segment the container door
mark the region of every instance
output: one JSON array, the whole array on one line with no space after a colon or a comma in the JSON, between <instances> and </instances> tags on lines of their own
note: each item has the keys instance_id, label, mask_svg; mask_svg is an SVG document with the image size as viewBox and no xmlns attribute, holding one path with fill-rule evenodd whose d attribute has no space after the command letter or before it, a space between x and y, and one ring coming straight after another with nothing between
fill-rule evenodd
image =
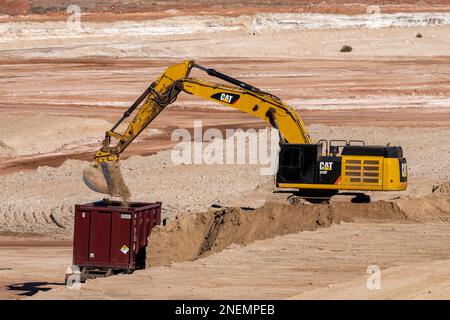
<instances>
[{"instance_id":1,"label":"container door","mask_svg":"<svg viewBox=\"0 0 450 320\"><path fill-rule=\"evenodd\" d=\"M100 264L109 263L110 259L110 250L111 228L111 211L97 211L95 210L91 212L90 244L89 255L89 263Z\"/></svg>"},{"instance_id":2,"label":"container door","mask_svg":"<svg viewBox=\"0 0 450 320\"><path fill-rule=\"evenodd\" d=\"M139 223L138 221L139 235L138 250L139 250L147 244L147 222L148 210L144 210L146 211L139 212L138 215Z\"/></svg>"},{"instance_id":3,"label":"container door","mask_svg":"<svg viewBox=\"0 0 450 320\"><path fill-rule=\"evenodd\" d=\"M90 212L79 209L76 209L75 216L74 236L73 255L73 263L76 264L87 263L89 260L89 238L90 230L89 232L90 222Z\"/></svg>"},{"instance_id":4,"label":"container door","mask_svg":"<svg viewBox=\"0 0 450 320\"><path fill-rule=\"evenodd\" d=\"M126 267L130 263L131 245L131 231L132 213L124 213L119 211L115 211L112 216L111 241L111 263L118 266L120 265Z\"/></svg>"}]
</instances>

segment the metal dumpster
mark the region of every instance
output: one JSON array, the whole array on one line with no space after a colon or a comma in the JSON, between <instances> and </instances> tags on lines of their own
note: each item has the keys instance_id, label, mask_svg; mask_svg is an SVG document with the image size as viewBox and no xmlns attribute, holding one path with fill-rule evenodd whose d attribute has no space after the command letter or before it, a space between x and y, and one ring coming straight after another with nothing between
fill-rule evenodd
<instances>
[{"instance_id":1,"label":"metal dumpster","mask_svg":"<svg viewBox=\"0 0 450 320\"><path fill-rule=\"evenodd\" d=\"M130 273L136 269L145 268L145 255L148 237L153 227L161 224L161 202L151 203L131 202L126 207L122 207L120 202L116 201L103 200L97 202L75 206L73 253L73 265L80 270L82 281L96 276L107 276L117 273Z\"/></svg>"}]
</instances>

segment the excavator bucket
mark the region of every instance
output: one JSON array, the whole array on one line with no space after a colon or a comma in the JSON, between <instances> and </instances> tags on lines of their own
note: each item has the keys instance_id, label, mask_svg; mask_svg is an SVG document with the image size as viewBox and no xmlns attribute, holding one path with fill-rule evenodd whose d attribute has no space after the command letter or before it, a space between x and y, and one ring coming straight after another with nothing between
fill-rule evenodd
<instances>
[{"instance_id":1,"label":"excavator bucket","mask_svg":"<svg viewBox=\"0 0 450 320\"><path fill-rule=\"evenodd\" d=\"M126 202L129 198L131 194L125 182L121 172L119 163L117 162L111 164L107 162L103 162L100 164L94 164L87 168L83 172L83 180L88 187L94 191L101 193L107 194L114 196L120 197Z\"/></svg>"}]
</instances>

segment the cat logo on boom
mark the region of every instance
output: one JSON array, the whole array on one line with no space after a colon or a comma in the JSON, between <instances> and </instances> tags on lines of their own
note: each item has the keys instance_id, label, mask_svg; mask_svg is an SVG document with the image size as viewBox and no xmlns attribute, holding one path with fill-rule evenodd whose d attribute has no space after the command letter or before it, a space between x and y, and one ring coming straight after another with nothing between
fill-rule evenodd
<instances>
[{"instance_id":1,"label":"cat logo on boom","mask_svg":"<svg viewBox=\"0 0 450 320\"><path fill-rule=\"evenodd\" d=\"M212 98L228 104L233 104L241 97L237 94L229 93L222 92L221 92L214 94L210 97Z\"/></svg>"}]
</instances>

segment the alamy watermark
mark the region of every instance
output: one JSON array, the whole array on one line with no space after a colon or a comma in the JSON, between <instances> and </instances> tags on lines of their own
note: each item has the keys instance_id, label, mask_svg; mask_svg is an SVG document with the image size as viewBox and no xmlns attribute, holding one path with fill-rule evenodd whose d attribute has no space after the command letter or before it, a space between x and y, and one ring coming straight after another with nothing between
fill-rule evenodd
<instances>
[{"instance_id":1,"label":"alamy watermark","mask_svg":"<svg viewBox=\"0 0 450 320\"><path fill-rule=\"evenodd\" d=\"M183 129L177 129L172 132L171 140L179 142L172 150L171 155L172 164L248 164L261 165L260 172L263 175L272 175L276 172L277 166L279 147L279 134L277 130L273 129L226 129L224 134L219 128L209 128L203 132L203 125L202 121L194 121L193 130Z\"/></svg>"},{"instance_id":2,"label":"alamy watermark","mask_svg":"<svg viewBox=\"0 0 450 320\"><path fill-rule=\"evenodd\" d=\"M379 266L377 265L369 265L367 269L367 274L368 272L369 276L366 283L368 289L371 290L377 290L381 289L381 270Z\"/></svg>"},{"instance_id":3,"label":"alamy watermark","mask_svg":"<svg viewBox=\"0 0 450 320\"><path fill-rule=\"evenodd\" d=\"M67 267L66 272L66 287L69 289L80 289L81 287L81 273L80 268L76 265L72 265Z\"/></svg>"},{"instance_id":4,"label":"alamy watermark","mask_svg":"<svg viewBox=\"0 0 450 320\"><path fill-rule=\"evenodd\" d=\"M80 32L82 31L81 24L81 8L77 5L71 5L69 6L68 6L66 11L69 15L66 22L67 30L71 31L72 32Z\"/></svg>"}]
</instances>

